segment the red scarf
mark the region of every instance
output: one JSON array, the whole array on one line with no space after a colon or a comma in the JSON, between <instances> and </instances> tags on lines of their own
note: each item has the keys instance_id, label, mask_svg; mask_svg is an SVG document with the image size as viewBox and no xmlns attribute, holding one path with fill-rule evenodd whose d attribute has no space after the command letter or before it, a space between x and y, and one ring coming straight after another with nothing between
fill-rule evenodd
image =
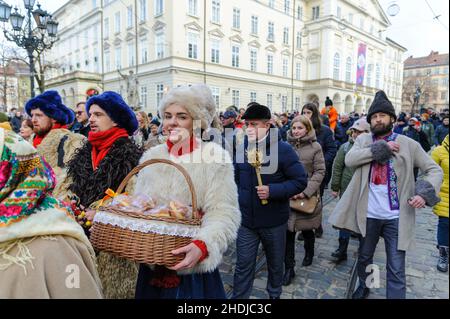
<instances>
[{"instance_id":1,"label":"red scarf","mask_svg":"<svg viewBox=\"0 0 450 319\"><path fill-rule=\"evenodd\" d=\"M64 124L55 123L57 124L54 124L49 132L48 131L45 135L39 136L41 135L36 135L34 139L33 140L33 146L36 148L41 144L43 140L48 134L51 130L57 129L66 129L68 128L67 125L62 125Z\"/></svg>"},{"instance_id":2,"label":"red scarf","mask_svg":"<svg viewBox=\"0 0 450 319\"><path fill-rule=\"evenodd\" d=\"M92 146L92 161L93 169L96 170L103 159L107 154L116 140L120 138L129 136L126 130L121 128L114 127L106 131L98 132L89 132L88 140Z\"/></svg>"},{"instance_id":3,"label":"red scarf","mask_svg":"<svg viewBox=\"0 0 450 319\"><path fill-rule=\"evenodd\" d=\"M169 151L170 154L179 157L183 155L189 154L193 152L198 146L197 142L194 136L191 136L189 142L189 146L188 146L186 141L183 141L176 144L174 144L169 140L167 140L166 144L167 144Z\"/></svg>"}]
</instances>

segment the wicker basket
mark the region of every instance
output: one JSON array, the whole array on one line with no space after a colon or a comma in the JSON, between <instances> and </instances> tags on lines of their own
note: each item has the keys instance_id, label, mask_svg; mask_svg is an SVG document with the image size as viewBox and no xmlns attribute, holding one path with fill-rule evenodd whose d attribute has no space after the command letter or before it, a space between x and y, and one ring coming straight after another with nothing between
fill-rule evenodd
<instances>
[{"instance_id":1,"label":"wicker basket","mask_svg":"<svg viewBox=\"0 0 450 319\"><path fill-rule=\"evenodd\" d=\"M141 263L159 265L170 267L174 266L184 259L184 255L173 255L171 251L187 245L192 242L192 237L164 234L153 232L145 232L128 229L125 227L100 222L94 219L90 239L92 244L97 250L109 252L115 255ZM101 214L107 214L115 218L120 217L136 221L147 224L163 223L169 226L186 226L194 230L200 228L201 222L200 215L197 208L196 193L191 178L187 172L183 167L168 160L157 159L145 162L132 170L125 178L120 185L116 193L120 195L132 177L144 168L150 165L157 164L167 164L172 166L179 170L184 176L188 184L192 197L192 202L193 220L178 220L170 218L160 218L148 215L123 211L115 207L104 207L99 210Z\"/></svg>"}]
</instances>

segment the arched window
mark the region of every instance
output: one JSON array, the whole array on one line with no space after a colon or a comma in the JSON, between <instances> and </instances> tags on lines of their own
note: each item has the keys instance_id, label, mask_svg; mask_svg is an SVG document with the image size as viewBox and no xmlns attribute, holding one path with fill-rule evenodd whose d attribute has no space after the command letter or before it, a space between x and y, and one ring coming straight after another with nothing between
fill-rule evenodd
<instances>
[{"instance_id":1,"label":"arched window","mask_svg":"<svg viewBox=\"0 0 450 319\"><path fill-rule=\"evenodd\" d=\"M381 71L380 66L377 62L376 67L376 72L375 87L378 89L380 89L380 81Z\"/></svg>"},{"instance_id":2,"label":"arched window","mask_svg":"<svg viewBox=\"0 0 450 319\"><path fill-rule=\"evenodd\" d=\"M339 80L340 78L340 56L337 52L334 56L333 71L333 79L335 80Z\"/></svg>"},{"instance_id":3,"label":"arched window","mask_svg":"<svg viewBox=\"0 0 450 319\"><path fill-rule=\"evenodd\" d=\"M349 83L351 82L351 77L352 65L352 61L351 57L347 57L346 62L346 74L345 81Z\"/></svg>"}]
</instances>

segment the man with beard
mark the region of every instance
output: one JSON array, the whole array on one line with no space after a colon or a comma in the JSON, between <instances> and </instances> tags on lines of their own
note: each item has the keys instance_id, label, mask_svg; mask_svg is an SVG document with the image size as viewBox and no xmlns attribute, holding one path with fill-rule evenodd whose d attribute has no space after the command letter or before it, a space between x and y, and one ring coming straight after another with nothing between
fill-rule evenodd
<instances>
[{"instance_id":1,"label":"man with beard","mask_svg":"<svg viewBox=\"0 0 450 319\"><path fill-rule=\"evenodd\" d=\"M337 228L353 232L362 236L358 257L357 269L360 283L353 295L353 299L364 299L369 295L371 280L369 274L372 270L369 266L373 264L373 256L380 237L384 238L387 257L386 295L388 299L404 299L406 296L405 251L414 247L415 210L428 206L432 207L441 200L437 197L443 176L442 169L433 161L416 141L392 132L396 117L394 107L383 91L378 91L367 115L367 119L371 127L371 134L360 135L346 157L345 162L346 166L355 168L355 173L346 191L330 216L329 222ZM424 174L415 184L413 171L417 166Z\"/></svg>"},{"instance_id":2,"label":"man with beard","mask_svg":"<svg viewBox=\"0 0 450 319\"><path fill-rule=\"evenodd\" d=\"M67 125L73 122L74 118L73 112L68 109L62 102L60 95L55 91L47 91L42 94L28 101L25 107L27 114L31 117L34 128L35 137L33 140L33 145L41 156L49 163L55 173L57 181L57 185L53 193L58 198L65 199L65 191L70 183L67 179L66 166L74 154L84 143L86 138L81 135L71 132L67 129Z\"/></svg>"}]
</instances>

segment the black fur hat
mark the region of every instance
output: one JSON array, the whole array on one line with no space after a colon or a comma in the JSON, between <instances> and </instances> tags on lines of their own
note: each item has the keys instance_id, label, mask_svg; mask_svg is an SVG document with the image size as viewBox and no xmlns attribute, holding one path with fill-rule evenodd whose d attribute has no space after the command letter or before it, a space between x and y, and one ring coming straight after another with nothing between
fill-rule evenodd
<instances>
[{"instance_id":1,"label":"black fur hat","mask_svg":"<svg viewBox=\"0 0 450 319\"><path fill-rule=\"evenodd\" d=\"M384 91L381 90L376 93L374 100L371 105L368 112L367 116L367 120L369 124L371 120L371 116L375 114L380 112L388 114L396 120L397 119L395 110L392 104L389 100L387 96Z\"/></svg>"},{"instance_id":2,"label":"black fur hat","mask_svg":"<svg viewBox=\"0 0 450 319\"><path fill-rule=\"evenodd\" d=\"M251 102L248 106L246 111L242 117L242 119L247 120L269 120L273 117L272 116L270 109L266 106L260 104L256 102Z\"/></svg>"},{"instance_id":3,"label":"black fur hat","mask_svg":"<svg viewBox=\"0 0 450 319\"><path fill-rule=\"evenodd\" d=\"M325 102L325 106L333 106L333 102L327 95Z\"/></svg>"}]
</instances>

